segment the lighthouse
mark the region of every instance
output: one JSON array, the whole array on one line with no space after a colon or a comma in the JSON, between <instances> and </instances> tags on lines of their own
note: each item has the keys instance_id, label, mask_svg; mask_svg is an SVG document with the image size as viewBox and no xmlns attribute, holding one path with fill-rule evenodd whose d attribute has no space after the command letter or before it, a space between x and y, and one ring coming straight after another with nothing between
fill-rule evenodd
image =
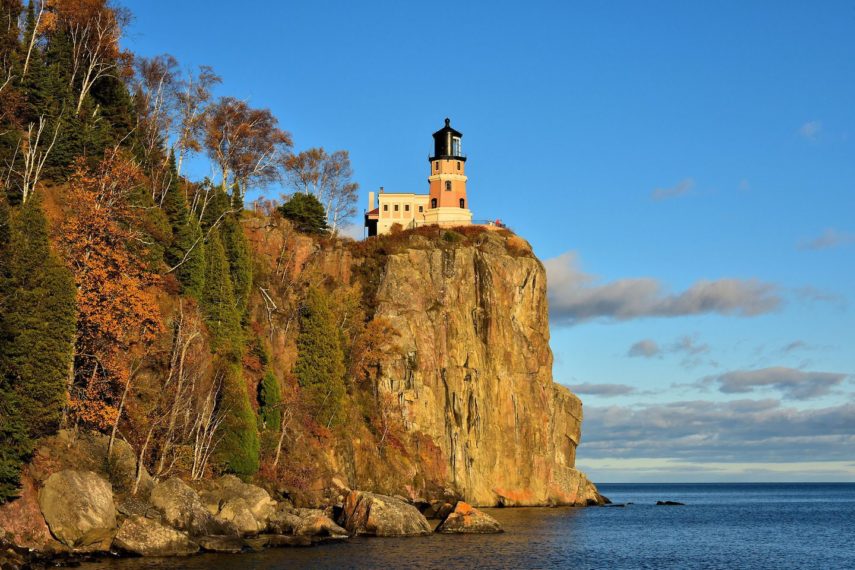
<instances>
[{"instance_id":1,"label":"lighthouse","mask_svg":"<svg viewBox=\"0 0 855 570\"><path fill-rule=\"evenodd\" d=\"M436 225L450 227L469 225L473 222L469 207L466 184L468 179L465 173L466 157L462 150L462 133L452 128L450 119L446 117L444 126L433 134L433 153L429 156L430 170L428 178L429 190L428 194L388 192L381 188L377 194L370 192L365 219L368 236L390 233L396 225L403 229L409 229L426 225Z\"/></svg>"}]
</instances>

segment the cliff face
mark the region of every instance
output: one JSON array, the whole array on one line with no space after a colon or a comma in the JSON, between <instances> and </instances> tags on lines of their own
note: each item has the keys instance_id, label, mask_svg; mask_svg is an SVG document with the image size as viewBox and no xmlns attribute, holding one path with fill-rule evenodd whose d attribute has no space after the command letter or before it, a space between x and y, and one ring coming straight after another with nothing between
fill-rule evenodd
<instances>
[{"instance_id":1,"label":"cliff face","mask_svg":"<svg viewBox=\"0 0 855 570\"><path fill-rule=\"evenodd\" d=\"M553 383L544 268L521 239L485 231L470 244L451 247L426 247L419 237L409 238L412 245L388 256L376 294L376 316L388 319L399 333L400 352L383 361L377 387L399 403L406 429L426 435L441 449L443 473L423 473L427 480L445 479L445 484L476 505L517 505L584 504L597 499L596 490L575 467L575 450L579 442L582 417L581 401L567 389Z\"/></svg>"}]
</instances>

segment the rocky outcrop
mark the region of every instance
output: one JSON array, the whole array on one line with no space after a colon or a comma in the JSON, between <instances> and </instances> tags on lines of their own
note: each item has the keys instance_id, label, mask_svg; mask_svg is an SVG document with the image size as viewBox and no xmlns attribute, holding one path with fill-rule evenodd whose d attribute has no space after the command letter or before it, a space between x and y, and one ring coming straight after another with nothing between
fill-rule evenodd
<instances>
[{"instance_id":1,"label":"rocky outcrop","mask_svg":"<svg viewBox=\"0 0 855 570\"><path fill-rule=\"evenodd\" d=\"M49 476L39 494L39 503L42 514L53 536L66 546L80 550L106 550L109 546L116 528L117 515L110 483L91 471L62 470Z\"/></svg>"},{"instance_id":2,"label":"rocky outcrop","mask_svg":"<svg viewBox=\"0 0 855 570\"><path fill-rule=\"evenodd\" d=\"M179 478L172 478L156 485L152 490L150 500L153 506L159 510L166 523L193 536L217 535L222 534L234 534L238 531L232 526L215 520L212 514L206 509L197 492Z\"/></svg>"},{"instance_id":3,"label":"rocky outcrop","mask_svg":"<svg viewBox=\"0 0 855 570\"><path fill-rule=\"evenodd\" d=\"M494 518L462 501L459 501L452 512L443 520L437 528L436 532L447 534L490 534L504 532L501 526Z\"/></svg>"},{"instance_id":4,"label":"rocky outcrop","mask_svg":"<svg viewBox=\"0 0 855 570\"><path fill-rule=\"evenodd\" d=\"M186 533L175 530L156 521L138 515L127 518L123 521L113 542L113 547L122 551L142 556L185 556L198 552L199 546L191 541Z\"/></svg>"},{"instance_id":5,"label":"rocky outcrop","mask_svg":"<svg viewBox=\"0 0 855 570\"><path fill-rule=\"evenodd\" d=\"M399 349L382 363L378 389L399 405L401 420L409 432L423 434L440 449L441 469L422 466L422 479L453 488L464 500L479 506L586 504L591 485L574 467L582 417L581 402L567 390L553 383L544 267L521 238L487 231L472 238L470 243L451 245L428 243L425 238L411 235L409 245L387 256L376 294L376 316L388 319L399 334ZM413 493L425 493L425 489L413 489Z\"/></svg>"},{"instance_id":6,"label":"rocky outcrop","mask_svg":"<svg viewBox=\"0 0 855 570\"><path fill-rule=\"evenodd\" d=\"M413 506L395 498L362 491L351 491L346 498L341 518L342 526L349 532L354 535L387 536L414 536L431 534L431 528L425 517Z\"/></svg>"},{"instance_id":7,"label":"rocky outcrop","mask_svg":"<svg viewBox=\"0 0 855 570\"><path fill-rule=\"evenodd\" d=\"M254 534L265 529L270 515L275 511L276 503L271 498L268 492L260 487L245 483L233 475L228 475L218 479L204 482L199 484L199 495L200 499L210 513L223 522L234 524L242 534Z\"/></svg>"}]
</instances>

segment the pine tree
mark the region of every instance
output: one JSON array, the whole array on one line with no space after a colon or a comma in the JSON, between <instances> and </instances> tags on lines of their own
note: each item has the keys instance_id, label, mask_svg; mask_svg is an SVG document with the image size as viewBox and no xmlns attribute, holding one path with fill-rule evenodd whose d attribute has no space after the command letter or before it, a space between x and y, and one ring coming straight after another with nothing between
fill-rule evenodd
<instances>
[{"instance_id":1,"label":"pine tree","mask_svg":"<svg viewBox=\"0 0 855 570\"><path fill-rule=\"evenodd\" d=\"M344 374L345 370L343 350L340 345L338 331L325 293L317 288L309 288L300 322L301 327L297 342L298 354L295 369L296 376L317 421L324 425L331 425L338 419L345 394Z\"/></svg>"},{"instance_id":2,"label":"pine tree","mask_svg":"<svg viewBox=\"0 0 855 570\"><path fill-rule=\"evenodd\" d=\"M328 229L326 218L326 212L323 205L318 201L316 197L310 194L300 193L295 193L286 203L279 207L280 212L284 218L290 220L298 231L306 233L319 234L326 233Z\"/></svg>"},{"instance_id":3,"label":"pine tree","mask_svg":"<svg viewBox=\"0 0 855 570\"><path fill-rule=\"evenodd\" d=\"M58 428L66 398L66 383L72 356L76 322L75 289L71 274L51 251L47 226L37 194L12 215L4 199L0 199L0 503L15 494L20 468L31 452L34 439L54 432Z\"/></svg>"},{"instance_id":4,"label":"pine tree","mask_svg":"<svg viewBox=\"0 0 855 570\"><path fill-rule=\"evenodd\" d=\"M267 430L278 431L281 423L281 410L282 396L279 382L272 370L268 370L263 377L259 389L259 414L263 425Z\"/></svg>"},{"instance_id":5,"label":"pine tree","mask_svg":"<svg viewBox=\"0 0 855 570\"><path fill-rule=\"evenodd\" d=\"M210 234L206 248L205 260L206 264L204 289L201 296L201 303L202 311L211 335L211 347L216 351L225 353L230 351L234 354L239 354L242 346L242 333L240 325L240 316L236 305L233 286L230 275L229 265L218 230L214 229Z\"/></svg>"},{"instance_id":6,"label":"pine tree","mask_svg":"<svg viewBox=\"0 0 855 570\"><path fill-rule=\"evenodd\" d=\"M10 338L3 350L7 376L18 395L32 437L38 437L52 433L58 428L66 398L66 384L73 351L76 327L75 285L71 273L59 260L50 247L47 224L37 194L22 206L13 222L10 242L11 256L9 285L4 310L4 324Z\"/></svg>"},{"instance_id":7,"label":"pine tree","mask_svg":"<svg viewBox=\"0 0 855 570\"><path fill-rule=\"evenodd\" d=\"M246 316L249 297L251 291L253 278L252 271L252 263L249 245L240 222L240 211L226 215L222 222L220 230L228 259L238 311L242 319Z\"/></svg>"},{"instance_id":8,"label":"pine tree","mask_svg":"<svg viewBox=\"0 0 855 570\"><path fill-rule=\"evenodd\" d=\"M175 272L182 288L182 293L199 298L204 288L205 266L203 235L197 219L190 214L185 195L181 188L180 181L176 171L174 155L170 155L169 165L171 182L163 203L163 207L172 229L172 242L166 250L165 259L169 267L179 266Z\"/></svg>"},{"instance_id":9,"label":"pine tree","mask_svg":"<svg viewBox=\"0 0 855 570\"><path fill-rule=\"evenodd\" d=\"M256 416L250 404L246 385L239 364L229 362L225 364L222 395L220 406L225 413L225 419L222 426L222 439L218 448L218 455L221 462L227 470L238 475L249 476L258 471L260 446Z\"/></svg>"}]
</instances>

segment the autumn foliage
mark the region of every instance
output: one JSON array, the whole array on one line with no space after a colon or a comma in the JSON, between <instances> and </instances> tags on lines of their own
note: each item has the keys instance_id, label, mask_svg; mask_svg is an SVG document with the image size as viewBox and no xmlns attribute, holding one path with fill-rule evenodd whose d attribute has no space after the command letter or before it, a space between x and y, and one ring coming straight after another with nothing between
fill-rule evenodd
<instances>
[{"instance_id":1,"label":"autumn foliage","mask_svg":"<svg viewBox=\"0 0 855 570\"><path fill-rule=\"evenodd\" d=\"M164 327L153 289L160 277L145 260L144 251L136 247L145 234L141 228L145 226L144 211L134 200L143 181L138 166L121 152L114 152L103 159L94 170L79 161L71 178L67 217L60 232L60 241L75 277L78 290L78 309L79 313L74 385L70 397L70 407L78 421L97 428L105 428L115 420L118 395L133 373L134 363L163 331Z\"/></svg>"}]
</instances>

